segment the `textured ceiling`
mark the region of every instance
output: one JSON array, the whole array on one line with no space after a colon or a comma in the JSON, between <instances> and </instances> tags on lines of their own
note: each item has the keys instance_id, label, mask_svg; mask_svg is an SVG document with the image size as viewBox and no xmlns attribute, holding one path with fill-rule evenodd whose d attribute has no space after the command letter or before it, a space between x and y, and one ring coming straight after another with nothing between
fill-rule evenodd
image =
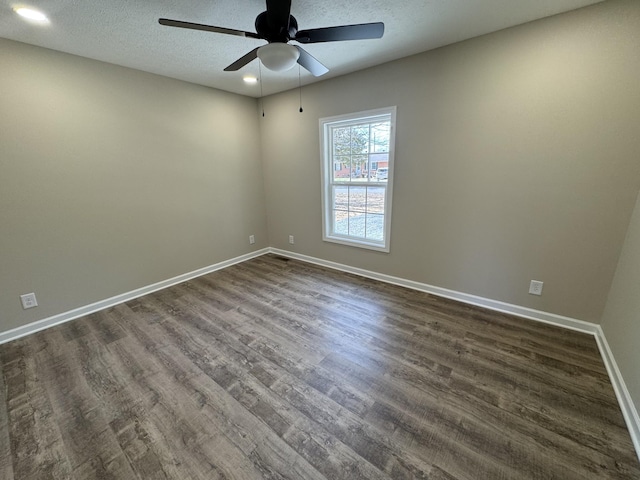
<instances>
[{"instance_id":1,"label":"textured ceiling","mask_svg":"<svg viewBox=\"0 0 640 480\"><path fill-rule=\"evenodd\" d=\"M237 72L223 72L225 67L252 49L263 44L262 40L161 26L157 19L163 17L255 32L254 18L265 9L264 0L28 0L0 0L0 37L74 54L250 96L260 97L260 85L244 85L241 77L246 74L258 75L257 59ZM381 21L385 23L385 36L381 39L304 45L305 49L330 69L328 74L316 79L302 69L301 80L303 85L340 75L547 16L598 3L602 0L353 0L292 0L292 12L302 29ZM287 72L275 73L262 68L262 87L264 95L295 88L298 84L298 67ZM48 15L51 24L42 26L27 22L13 12L12 8L17 5L38 8Z\"/></svg>"}]
</instances>

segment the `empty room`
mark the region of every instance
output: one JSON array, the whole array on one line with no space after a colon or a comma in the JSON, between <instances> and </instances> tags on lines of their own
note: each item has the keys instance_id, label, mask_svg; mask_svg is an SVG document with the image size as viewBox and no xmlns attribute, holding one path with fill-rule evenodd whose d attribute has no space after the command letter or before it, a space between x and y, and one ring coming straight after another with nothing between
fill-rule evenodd
<instances>
[{"instance_id":1,"label":"empty room","mask_svg":"<svg viewBox=\"0 0 640 480\"><path fill-rule=\"evenodd\" d=\"M640 479L640 3L636 0L527 0L315 2L308 0L124 1L8 0L0 5L0 479L358 479L504 480Z\"/></svg>"}]
</instances>

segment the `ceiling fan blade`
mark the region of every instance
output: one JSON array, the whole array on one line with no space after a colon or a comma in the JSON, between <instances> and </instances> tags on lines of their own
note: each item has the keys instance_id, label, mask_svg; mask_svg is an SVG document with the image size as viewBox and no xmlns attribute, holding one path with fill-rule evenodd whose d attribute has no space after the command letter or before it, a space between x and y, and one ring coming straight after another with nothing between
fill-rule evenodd
<instances>
[{"instance_id":1,"label":"ceiling fan blade","mask_svg":"<svg viewBox=\"0 0 640 480\"><path fill-rule=\"evenodd\" d=\"M318 77L328 72L330 70L312 56L301 47L295 46L300 53L297 63L310 72L313 76Z\"/></svg>"},{"instance_id":2,"label":"ceiling fan blade","mask_svg":"<svg viewBox=\"0 0 640 480\"><path fill-rule=\"evenodd\" d=\"M182 21L160 18L158 22L162 25L197 30L219 33L239 36L260 39L259 35L255 33L232 29L208 25L194 23Z\"/></svg>"},{"instance_id":3,"label":"ceiling fan blade","mask_svg":"<svg viewBox=\"0 0 640 480\"><path fill-rule=\"evenodd\" d=\"M384 33L384 23L380 22L372 23L329 27L305 30L298 31L296 35L295 40L301 43L313 43L352 40L381 38Z\"/></svg>"},{"instance_id":4,"label":"ceiling fan blade","mask_svg":"<svg viewBox=\"0 0 640 480\"><path fill-rule=\"evenodd\" d=\"M252 50L225 68L224 67L224 71L236 71L243 67L252 61L257 58L257 52L260 47L256 47L256 48Z\"/></svg>"},{"instance_id":5,"label":"ceiling fan blade","mask_svg":"<svg viewBox=\"0 0 640 480\"><path fill-rule=\"evenodd\" d=\"M289 28L289 24L291 5L291 0L266 0L267 22L271 28L284 28L285 32Z\"/></svg>"}]
</instances>

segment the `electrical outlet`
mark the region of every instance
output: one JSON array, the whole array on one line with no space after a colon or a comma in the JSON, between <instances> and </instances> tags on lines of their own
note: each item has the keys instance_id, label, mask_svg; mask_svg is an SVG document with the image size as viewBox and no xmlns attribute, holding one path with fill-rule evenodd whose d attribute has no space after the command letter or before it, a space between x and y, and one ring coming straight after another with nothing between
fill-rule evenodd
<instances>
[{"instance_id":1,"label":"electrical outlet","mask_svg":"<svg viewBox=\"0 0 640 480\"><path fill-rule=\"evenodd\" d=\"M249 238L249 243L251 244L255 244L255 237L254 235L250 235Z\"/></svg>"},{"instance_id":2,"label":"electrical outlet","mask_svg":"<svg viewBox=\"0 0 640 480\"><path fill-rule=\"evenodd\" d=\"M289 244L294 244L294 237L293 235L289 235Z\"/></svg>"},{"instance_id":3,"label":"electrical outlet","mask_svg":"<svg viewBox=\"0 0 640 480\"><path fill-rule=\"evenodd\" d=\"M37 307L38 305L35 293L29 293L20 296L21 301L23 309L27 309Z\"/></svg>"},{"instance_id":4,"label":"electrical outlet","mask_svg":"<svg viewBox=\"0 0 640 480\"><path fill-rule=\"evenodd\" d=\"M541 281L531 280L530 284L529 293L529 294L538 295L538 296L542 295L543 286L543 282Z\"/></svg>"}]
</instances>

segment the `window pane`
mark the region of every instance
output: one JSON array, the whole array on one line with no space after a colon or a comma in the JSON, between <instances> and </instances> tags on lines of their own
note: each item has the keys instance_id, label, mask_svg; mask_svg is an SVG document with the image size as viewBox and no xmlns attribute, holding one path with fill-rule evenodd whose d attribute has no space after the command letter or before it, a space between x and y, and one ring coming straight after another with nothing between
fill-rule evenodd
<instances>
[{"instance_id":1,"label":"window pane","mask_svg":"<svg viewBox=\"0 0 640 480\"><path fill-rule=\"evenodd\" d=\"M333 218L333 234L342 235L348 235L348 213L344 211L334 211Z\"/></svg>"},{"instance_id":2,"label":"window pane","mask_svg":"<svg viewBox=\"0 0 640 480\"><path fill-rule=\"evenodd\" d=\"M349 206L349 187L345 186L337 186L333 188L333 210L342 210L347 211Z\"/></svg>"},{"instance_id":3,"label":"window pane","mask_svg":"<svg viewBox=\"0 0 640 480\"><path fill-rule=\"evenodd\" d=\"M366 214L358 212L349 212L348 218L349 224L349 236L365 238L366 230Z\"/></svg>"},{"instance_id":4,"label":"window pane","mask_svg":"<svg viewBox=\"0 0 640 480\"><path fill-rule=\"evenodd\" d=\"M366 212L367 194L367 187L362 187L350 186L349 189L349 211L354 212Z\"/></svg>"},{"instance_id":5,"label":"window pane","mask_svg":"<svg viewBox=\"0 0 640 480\"><path fill-rule=\"evenodd\" d=\"M383 241L384 223L384 215L378 214L366 214L366 238L372 240Z\"/></svg>"},{"instance_id":6,"label":"window pane","mask_svg":"<svg viewBox=\"0 0 640 480\"><path fill-rule=\"evenodd\" d=\"M389 144L390 126L389 122L383 122L381 123L371 124L371 136L370 140L371 146L371 152L389 152Z\"/></svg>"},{"instance_id":7,"label":"window pane","mask_svg":"<svg viewBox=\"0 0 640 480\"><path fill-rule=\"evenodd\" d=\"M362 153L367 153L369 148L369 130L368 125L360 125L352 127L351 132L351 152L355 154Z\"/></svg>"},{"instance_id":8,"label":"window pane","mask_svg":"<svg viewBox=\"0 0 640 480\"><path fill-rule=\"evenodd\" d=\"M351 129L348 127L341 128L332 128L333 143L333 155L347 155L351 153L350 149L351 135Z\"/></svg>"},{"instance_id":9,"label":"window pane","mask_svg":"<svg viewBox=\"0 0 640 480\"><path fill-rule=\"evenodd\" d=\"M350 156L334 156L333 165L333 181L349 181L350 175Z\"/></svg>"},{"instance_id":10,"label":"window pane","mask_svg":"<svg viewBox=\"0 0 640 480\"><path fill-rule=\"evenodd\" d=\"M383 214L384 212L385 198L386 188L382 187L367 187L367 205L366 209L367 213Z\"/></svg>"},{"instance_id":11,"label":"window pane","mask_svg":"<svg viewBox=\"0 0 640 480\"><path fill-rule=\"evenodd\" d=\"M369 157L366 155L353 155L352 160L351 175L353 179L360 179L365 177L367 161Z\"/></svg>"}]
</instances>

